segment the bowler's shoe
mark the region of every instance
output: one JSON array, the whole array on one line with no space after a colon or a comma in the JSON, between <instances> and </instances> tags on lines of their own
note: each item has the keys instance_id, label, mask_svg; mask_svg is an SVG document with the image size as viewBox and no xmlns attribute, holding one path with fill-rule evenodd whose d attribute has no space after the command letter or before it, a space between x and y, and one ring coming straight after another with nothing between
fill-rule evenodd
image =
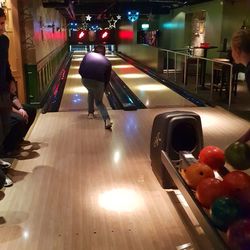
<instances>
[{"instance_id":1,"label":"bowler's shoe","mask_svg":"<svg viewBox=\"0 0 250 250\"><path fill-rule=\"evenodd\" d=\"M6 174L5 179L4 187L9 187L13 185L13 182Z\"/></svg>"},{"instance_id":2,"label":"bowler's shoe","mask_svg":"<svg viewBox=\"0 0 250 250\"><path fill-rule=\"evenodd\" d=\"M110 122L110 119L106 119L108 120L105 120L105 129L111 129L113 124L111 120Z\"/></svg>"},{"instance_id":3,"label":"bowler's shoe","mask_svg":"<svg viewBox=\"0 0 250 250\"><path fill-rule=\"evenodd\" d=\"M8 162L1 159L0 160L0 166L2 169L6 169L11 167L11 163Z\"/></svg>"},{"instance_id":4,"label":"bowler's shoe","mask_svg":"<svg viewBox=\"0 0 250 250\"><path fill-rule=\"evenodd\" d=\"M95 117L93 113L89 113L88 115L88 119L94 119Z\"/></svg>"}]
</instances>

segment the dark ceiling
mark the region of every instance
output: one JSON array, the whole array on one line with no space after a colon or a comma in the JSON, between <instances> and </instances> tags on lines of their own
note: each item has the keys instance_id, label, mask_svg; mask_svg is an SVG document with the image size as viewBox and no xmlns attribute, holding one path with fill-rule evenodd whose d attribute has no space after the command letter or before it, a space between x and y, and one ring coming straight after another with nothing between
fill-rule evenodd
<instances>
[{"instance_id":1,"label":"dark ceiling","mask_svg":"<svg viewBox=\"0 0 250 250\"><path fill-rule=\"evenodd\" d=\"M187 4L194 4L200 2L206 2L201 0L79 0L74 2L74 9L76 15L87 14L94 14L98 15L101 13L114 14L118 14L122 15L127 14L128 11L134 10L139 11L141 15L146 14L151 14L155 15L164 14L168 14L171 9L180 7Z\"/></svg>"},{"instance_id":2,"label":"dark ceiling","mask_svg":"<svg viewBox=\"0 0 250 250\"><path fill-rule=\"evenodd\" d=\"M185 5L191 5L203 2L206 2L210 0L77 0L73 1L69 0L43 0L44 7L53 7L57 9L69 20L75 19L80 20L83 15L94 15L105 18L107 16L118 14L121 15L126 15L128 11L134 10L140 12L140 16L152 14L153 15L168 14L170 11L172 9L181 7Z\"/></svg>"},{"instance_id":3,"label":"dark ceiling","mask_svg":"<svg viewBox=\"0 0 250 250\"><path fill-rule=\"evenodd\" d=\"M79 0L78 3L74 2L75 10L76 14L84 13L89 14L98 14L104 12L115 14L122 14L126 13L130 10L134 10L138 11L142 14L150 13L155 14L161 14L168 13L170 8L180 6L184 5L183 4L182 0L178 1L174 0L163 1L163 0L159 1L147 0L135 0L137 1L127 0L128 1L122 0L113 1L109 0L101 1L102 0L89 1Z\"/></svg>"}]
</instances>

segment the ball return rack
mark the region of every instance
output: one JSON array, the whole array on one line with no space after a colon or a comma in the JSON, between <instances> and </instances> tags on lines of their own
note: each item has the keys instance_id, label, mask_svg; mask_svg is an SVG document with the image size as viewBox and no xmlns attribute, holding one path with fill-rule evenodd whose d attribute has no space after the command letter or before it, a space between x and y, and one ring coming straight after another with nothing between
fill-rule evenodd
<instances>
[{"instance_id":1,"label":"ball return rack","mask_svg":"<svg viewBox=\"0 0 250 250\"><path fill-rule=\"evenodd\" d=\"M185 181L182 177L178 169L180 168L184 168L188 166L197 161L195 157L190 152L184 151L180 151L180 165L176 166L172 163L168 156L166 152L162 150L161 153L161 160L164 166L168 172L176 186L179 189L196 218L208 239L216 250L222 250L229 249L229 247L226 243L224 236L223 238L223 233L216 229L208 215L207 211L202 207L196 198L193 190L187 185ZM226 168L222 168L222 170L218 174L221 176L223 176L229 172Z\"/></svg>"}]
</instances>

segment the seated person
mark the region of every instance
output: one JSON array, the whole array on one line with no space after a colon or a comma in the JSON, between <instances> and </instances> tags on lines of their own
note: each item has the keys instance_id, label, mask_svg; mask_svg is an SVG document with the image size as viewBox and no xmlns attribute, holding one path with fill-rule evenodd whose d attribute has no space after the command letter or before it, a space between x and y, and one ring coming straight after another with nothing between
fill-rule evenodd
<instances>
[{"instance_id":1,"label":"seated person","mask_svg":"<svg viewBox=\"0 0 250 250\"><path fill-rule=\"evenodd\" d=\"M36 116L36 109L30 106L21 104L18 98L17 93L16 83L12 82L10 86L10 90L12 103L12 109L10 123L10 131L6 137L3 143L4 151L6 152L10 152L14 150L19 148L20 144L23 140L34 120Z\"/></svg>"}]
</instances>

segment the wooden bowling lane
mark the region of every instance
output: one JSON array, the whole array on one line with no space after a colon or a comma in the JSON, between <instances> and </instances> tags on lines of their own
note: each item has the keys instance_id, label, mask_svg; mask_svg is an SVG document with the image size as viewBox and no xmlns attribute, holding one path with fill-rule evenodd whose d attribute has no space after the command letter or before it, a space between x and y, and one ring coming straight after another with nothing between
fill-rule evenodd
<instances>
[{"instance_id":1,"label":"wooden bowling lane","mask_svg":"<svg viewBox=\"0 0 250 250\"><path fill-rule=\"evenodd\" d=\"M99 120L90 120L80 112L66 112L48 113L40 116L32 133L28 139L38 146L32 151L37 154L33 159L19 160L16 165L13 175L20 176L14 186L6 190L5 198L1 201L0 214L7 221L0 227L0 250L7 250L51 250L72 249L76 250L91 249L151 250L156 249L175 249L175 246L190 242L190 238L176 212L167 194L160 187L152 173L145 144L148 144L148 131L139 131L141 128L149 130L135 112L110 111L116 122L114 132L106 131L103 127L103 123ZM146 138L140 137L146 133ZM139 137L135 136L139 132Z\"/></svg>"},{"instance_id":2,"label":"wooden bowling lane","mask_svg":"<svg viewBox=\"0 0 250 250\"><path fill-rule=\"evenodd\" d=\"M74 52L66 82L63 95L60 106L59 111L70 111L83 110L87 110L88 105L87 100L88 91L87 90L82 84L81 79L81 77L78 72L82 59L86 52L77 51L75 52ZM104 96L103 101L107 108L109 109L110 107L109 103L105 95Z\"/></svg>"},{"instance_id":3,"label":"wooden bowling lane","mask_svg":"<svg viewBox=\"0 0 250 250\"><path fill-rule=\"evenodd\" d=\"M113 55L112 56L106 55L112 63L112 68L121 79L133 92L143 103L146 107L150 108L163 107L194 107L195 105L189 101L162 84L156 80L152 78L137 68L127 62L121 58Z\"/></svg>"},{"instance_id":4,"label":"wooden bowling lane","mask_svg":"<svg viewBox=\"0 0 250 250\"><path fill-rule=\"evenodd\" d=\"M107 54L108 59L111 61L113 69L118 75L133 92L144 104L147 108L166 107L191 107L195 105L170 89L149 76L130 64L129 64L121 58L113 54ZM81 82L81 78L78 72L80 64L85 52L76 51L78 52L74 52L65 87L59 110L60 111L87 110L87 89L83 86ZM110 105L105 95L104 96L104 102L107 108L110 109Z\"/></svg>"},{"instance_id":5,"label":"wooden bowling lane","mask_svg":"<svg viewBox=\"0 0 250 250\"><path fill-rule=\"evenodd\" d=\"M193 249L212 249L204 234L196 231L198 227L197 222L190 226L190 221L183 213L183 202L173 199L173 195L163 190L151 170L149 152L150 134L154 117L160 113L176 110L187 110L197 112L201 117L202 121L205 145L215 145L224 148L231 142L235 140L249 127L249 123L221 109L197 108L148 109L128 112L110 110L110 114L114 122L114 127L112 132L105 130L100 119L88 120L87 115L80 112L63 112L40 114L32 131L26 139L32 141L30 145L24 147L22 152L13 165L14 169L10 170L9 174L14 181L14 186L2 190L0 205L1 222L0 227L0 250L73 250L94 249L135 250L182 249L178 247L191 243Z\"/></svg>"}]
</instances>

